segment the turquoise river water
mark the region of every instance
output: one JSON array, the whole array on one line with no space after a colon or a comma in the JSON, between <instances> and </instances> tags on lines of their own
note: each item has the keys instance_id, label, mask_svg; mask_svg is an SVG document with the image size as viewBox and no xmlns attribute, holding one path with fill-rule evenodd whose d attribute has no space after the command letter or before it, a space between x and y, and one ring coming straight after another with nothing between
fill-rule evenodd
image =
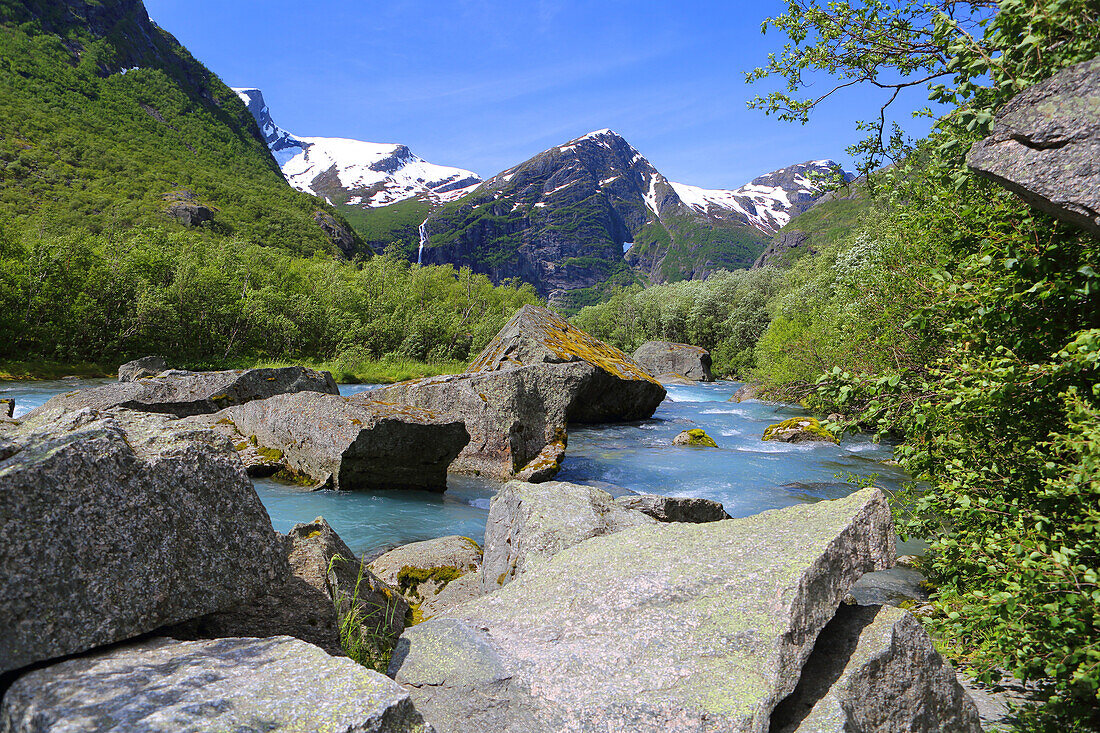
<instances>
[{"instance_id":1,"label":"turquoise river water","mask_svg":"<svg viewBox=\"0 0 1100 733\"><path fill-rule=\"evenodd\" d=\"M839 446L821 443L793 444L760 441L765 426L803 413L794 408L755 401L728 403L739 382L718 383L668 387L668 396L651 419L633 423L599 426L571 426L567 455L557 479L600 486L616 494L626 489L644 493L699 497L721 501L732 516L742 517L770 509L845 496L854 489L847 476L877 474L879 485L893 490L909 479L899 468L885 464L892 449L859 436L845 439ZM285 532L295 524L323 515L354 551L370 556L404 543L457 533L482 541L489 502L498 486L492 482L453 475L444 494L421 492L310 492L270 480L256 479L255 486L277 530ZM72 379L46 382L0 382L0 397L16 399L16 418L45 402L52 395L109 381ZM720 445L717 449L671 445L679 431L696 427L704 429ZM363 385L341 385L341 392L347 395L371 388Z\"/></svg>"}]
</instances>

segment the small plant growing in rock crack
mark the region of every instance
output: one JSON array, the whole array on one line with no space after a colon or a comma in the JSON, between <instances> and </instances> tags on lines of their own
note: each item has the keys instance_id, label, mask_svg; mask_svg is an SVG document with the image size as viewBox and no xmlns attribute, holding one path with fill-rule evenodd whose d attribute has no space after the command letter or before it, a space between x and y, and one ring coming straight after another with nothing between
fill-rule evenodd
<instances>
[{"instance_id":1,"label":"small plant growing in rock crack","mask_svg":"<svg viewBox=\"0 0 1100 733\"><path fill-rule=\"evenodd\" d=\"M360 563L356 582L350 594L339 589L334 573L337 563L351 561L339 555L334 555L329 562L327 572L332 598L339 625L340 646L350 659L364 666L386 674L395 640L392 630L399 613L397 600L386 597L382 602L360 596L366 574L365 563ZM371 591L370 581L366 580L366 590Z\"/></svg>"}]
</instances>

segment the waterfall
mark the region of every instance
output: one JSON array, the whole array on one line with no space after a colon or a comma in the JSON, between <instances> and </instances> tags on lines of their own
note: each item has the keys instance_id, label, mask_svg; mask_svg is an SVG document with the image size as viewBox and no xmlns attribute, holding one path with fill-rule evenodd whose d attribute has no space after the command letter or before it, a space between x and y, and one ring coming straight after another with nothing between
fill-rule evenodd
<instances>
[{"instance_id":1,"label":"waterfall","mask_svg":"<svg viewBox=\"0 0 1100 733\"><path fill-rule=\"evenodd\" d=\"M417 259L417 264L422 265L422 255L424 247L428 240L428 236L426 230L427 218L419 226L419 245Z\"/></svg>"}]
</instances>

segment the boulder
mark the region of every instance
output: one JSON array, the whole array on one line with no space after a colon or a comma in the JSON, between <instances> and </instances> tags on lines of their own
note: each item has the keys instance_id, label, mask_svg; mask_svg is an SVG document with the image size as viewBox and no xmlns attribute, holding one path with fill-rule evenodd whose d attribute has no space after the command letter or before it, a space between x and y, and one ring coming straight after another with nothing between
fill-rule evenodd
<instances>
[{"instance_id":1,"label":"boulder","mask_svg":"<svg viewBox=\"0 0 1100 733\"><path fill-rule=\"evenodd\" d=\"M669 373L682 376L695 381L709 382L714 380L711 370L711 357L709 351L701 347L665 341L647 341L634 352L633 359L638 365L653 375Z\"/></svg>"},{"instance_id":2,"label":"boulder","mask_svg":"<svg viewBox=\"0 0 1100 733\"><path fill-rule=\"evenodd\" d=\"M673 445L684 446L718 447L717 443L702 429L690 429L682 431L673 439Z\"/></svg>"},{"instance_id":3,"label":"boulder","mask_svg":"<svg viewBox=\"0 0 1100 733\"><path fill-rule=\"evenodd\" d=\"M977 174L1001 184L1034 206L1054 216L1082 227L1095 236L1100 236L1100 57L1063 69L1050 78L1025 90L1008 101L996 115L991 135L973 145L967 156L967 163Z\"/></svg>"},{"instance_id":4,"label":"boulder","mask_svg":"<svg viewBox=\"0 0 1100 733\"><path fill-rule=\"evenodd\" d=\"M15 400L11 398L0 399L0 417L14 418Z\"/></svg>"},{"instance_id":5,"label":"boulder","mask_svg":"<svg viewBox=\"0 0 1100 733\"><path fill-rule=\"evenodd\" d=\"M153 377L67 392L53 397L42 406L27 414L24 419L32 421L50 421L67 412L88 408L99 410L118 407L147 412L164 413L179 417L212 413L227 407L280 394L307 391L338 394L338 388L330 373L299 367L283 367L207 372L168 371Z\"/></svg>"},{"instance_id":6,"label":"boulder","mask_svg":"<svg viewBox=\"0 0 1100 733\"><path fill-rule=\"evenodd\" d=\"M609 493L593 487L562 482L549 482L537 484L514 481L505 485L492 499L486 528L482 577L482 587L487 593L505 585L533 565L587 539L631 527L656 523L654 519L640 512L617 505Z\"/></svg>"},{"instance_id":7,"label":"boulder","mask_svg":"<svg viewBox=\"0 0 1100 733\"><path fill-rule=\"evenodd\" d=\"M472 439L452 465L450 471L506 479L514 477L532 481L548 480L557 472L566 449L568 422L608 422L649 418L666 394L664 388L620 351L592 337L545 308L524 305L464 373L400 383L361 394L357 399L376 400L452 414L464 423Z\"/></svg>"},{"instance_id":8,"label":"boulder","mask_svg":"<svg viewBox=\"0 0 1100 733\"><path fill-rule=\"evenodd\" d=\"M315 645L336 656L346 655L345 643L361 663L377 665L388 658L409 614L409 607L396 590L382 581L364 566L324 519L319 517L311 522L294 525L286 537L285 551L292 574L282 582L268 586L263 595L229 609L161 630L164 635L179 639L291 636ZM341 628L356 628L356 635L341 639Z\"/></svg>"},{"instance_id":9,"label":"boulder","mask_svg":"<svg viewBox=\"0 0 1100 733\"><path fill-rule=\"evenodd\" d=\"M624 353L577 328L549 309L525 304L506 324L467 369L467 373L485 373L533 365L578 364L584 367L585 380L570 397L568 416L569 422L594 423L648 419L666 395L664 388L649 374Z\"/></svg>"},{"instance_id":10,"label":"boulder","mask_svg":"<svg viewBox=\"0 0 1100 733\"><path fill-rule=\"evenodd\" d=\"M655 379L664 386L692 386L696 384L696 380L691 379L681 374L668 372L655 375Z\"/></svg>"},{"instance_id":11,"label":"boulder","mask_svg":"<svg viewBox=\"0 0 1100 733\"><path fill-rule=\"evenodd\" d=\"M757 400L761 399L761 391L759 385L745 383L726 401L738 403L747 400Z\"/></svg>"},{"instance_id":12,"label":"boulder","mask_svg":"<svg viewBox=\"0 0 1100 733\"><path fill-rule=\"evenodd\" d=\"M482 563L482 549L473 539L460 536L448 536L429 540L407 544L385 553L368 564L368 569L384 582L397 589L410 603L422 604L432 599L452 583L465 575L479 570Z\"/></svg>"},{"instance_id":13,"label":"boulder","mask_svg":"<svg viewBox=\"0 0 1100 733\"><path fill-rule=\"evenodd\" d=\"M427 410L317 392L296 392L234 406L202 420L229 421L241 435L240 448L247 451L258 446L266 450L266 457L318 482L339 490L376 489L417 489L445 491L447 468L470 440L462 421Z\"/></svg>"},{"instance_id":14,"label":"boulder","mask_svg":"<svg viewBox=\"0 0 1100 733\"><path fill-rule=\"evenodd\" d=\"M465 574L450 582L435 595L425 599L418 609L421 619L430 619L484 594L481 571Z\"/></svg>"},{"instance_id":15,"label":"boulder","mask_svg":"<svg viewBox=\"0 0 1100 733\"><path fill-rule=\"evenodd\" d=\"M367 733L425 733L431 730L414 707L408 694L389 678L344 659L333 658L317 648L289 636L266 639L238 638L184 642L159 638L99 651L25 674L13 683L0 704L0 729L8 733L37 733L41 731L140 731L151 733L246 731L339 731Z\"/></svg>"},{"instance_id":16,"label":"boulder","mask_svg":"<svg viewBox=\"0 0 1100 733\"><path fill-rule=\"evenodd\" d=\"M679 522L698 523L718 521L730 518L721 503L709 499L685 497L672 497L648 494L636 494L617 497L615 503L626 508L642 512L662 522Z\"/></svg>"},{"instance_id":17,"label":"boulder","mask_svg":"<svg viewBox=\"0 0 1100 733\"><path fill-rule=\"evenodd\" d=\"M118 382L128 382L143 378L156 376L168 369L167 363L164 357L155 355L140 358L120 365L118 369Z\"/></svg>"},{"instance_id":18,"label":"boulder","mask_svg":"<svg viewBox=\"0 0 1100 733\"><path fill-rule=\"evenodd\" d=\"M570 396L584 384L587 369L581 364L537 365L489 373L448 375L395 384L357 395L353 399L382 401L446 414L464 423L471 440L450 465L451 472L479 475L505 480L518 475L534 480L546 480L556 473L565 454Z\"/></svg>"},{"instance_id":19,"label":"boulder","mask_svg":"<svg viewBox=\"0 0 1100 733\"><path fill-rule=\"evenodd\" d=\"M405 631L395 651L389 673L411 693L418 709L440 732L533 730L608 731L767 731L773 707L793 691L816 638L860 574L889 566L895 554L892 520L884 495L874 488L841 499L771 511L750 518L703 524L648 524L593 538L562 550L502 588Z\"/></svg>"},{"instance_id":20,"label":"boulder","mask_svg":"<svg viewBox=\"0 0 1100 733\"><path fill-rule=\"evenodd\" d=\"M763 441L773 440L791 443L814 442L827 442L838 443L837 437L823 428L817 419L809 417L793 418L769 426L765 429L762 437Z\"/></svg>"},{"instance_id":21,"label":"boulder","mask_svg":"<svg viewBox=\"0 0 1100 733\"><path fill-rule=\"evenodd\" d=\"M244 602L285 577L287 567L282 545L230 442L211 431L184 427L166 416L122 410L98 411L85 409L45 424L24 423L6 432L0 457L0 614L4 627L4 643L0 645L0 672L117 641Z\"/></svg>"},{"instance_id":22,"label":"boulder","mask_svg":"<svg viewBox=\"0 0 1100 733\"><path fill-rule=\"evenodd\" d=\"M922 625L908 612L887 606L842 606L818 637L814 650L804 666L797 689L772 712L772 730L778 733L846 733L850 731L905 731L913 733L981 733L982 729L975 703L960 684L951 666L940 656Z\"/></svg>"}]
</instances>

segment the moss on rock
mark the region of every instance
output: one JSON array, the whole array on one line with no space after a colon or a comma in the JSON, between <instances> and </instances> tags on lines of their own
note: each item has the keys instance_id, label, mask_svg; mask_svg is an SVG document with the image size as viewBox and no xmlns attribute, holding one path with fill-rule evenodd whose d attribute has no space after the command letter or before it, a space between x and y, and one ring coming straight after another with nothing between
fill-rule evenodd
<instances>
[{"instance_id":1,"label":"moss on rock","mask_svg":"<svg viewBox=\"0 0 1100 733\"><path fill-rule=\"evenodd\" d=\"M822 441L837 443L838 439L821 425L817 419L810 417L796 417L774 424L765 429L762 437L763 441L774 440L792 443Z\"/></svg>"},{"instance_id":2,"label":"moss on rock","mask_svg":"<svg viewBox=\"0 0 1100 733\"><path fill-rule=\"evenodd\" d=\"M717 443L702 429L693 429L682 431L673 441L673 445L680 445L710 447L718 447Z\"/></svg>"}]
</instances>

